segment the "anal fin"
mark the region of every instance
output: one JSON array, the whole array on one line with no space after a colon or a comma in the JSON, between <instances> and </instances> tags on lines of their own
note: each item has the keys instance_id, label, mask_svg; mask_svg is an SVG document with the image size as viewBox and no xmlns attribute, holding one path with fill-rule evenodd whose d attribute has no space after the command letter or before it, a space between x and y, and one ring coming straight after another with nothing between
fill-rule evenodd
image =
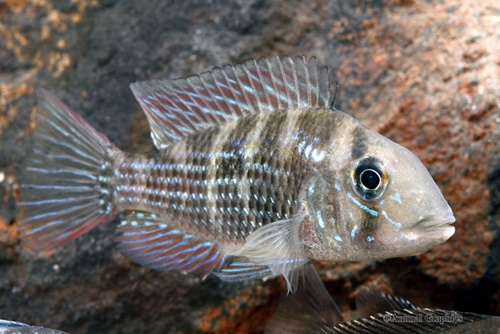
<instances>
[{"instance_id":1,"label":"anal fin","mask_svg":"<svg viewBox=\"0 0 500 334\"><path fill-rule=\"evenodd\" d=\"M170 226L160 217L154 214L142 212L133 212L124 218L118 229L120 235L118 239L121 252L133 261L142 265L156 270L179 271L184 273L193 272L208 274L213 270L219 270L224 262L225 256L215 243L202 240L195 236L184 233L177 229Z\"/></svg>"}]
</instances>

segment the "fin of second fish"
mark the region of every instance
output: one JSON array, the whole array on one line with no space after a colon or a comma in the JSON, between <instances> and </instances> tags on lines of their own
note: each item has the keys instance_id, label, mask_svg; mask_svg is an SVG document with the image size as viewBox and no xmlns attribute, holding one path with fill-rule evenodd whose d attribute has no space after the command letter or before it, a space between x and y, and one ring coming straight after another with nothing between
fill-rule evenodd
<instances>
[{"instance_id":1,"label":"fin of second fish","mask_svg":"<svg viewBox=\"0 0 500 334\"><path fill-rule=\"evenodd\" d=\"M39 103L35 121L37 125L34 131L32 150L27 155L21 178L21 202L19 203L21 220L18 227L24 239L33 250L50 250L76 237L95 226L106 221L115 214L111 204L111 192L112 158L117 149L103 136L51 94L42 89L37 89Z\"/></svg>"},{"instance_id":2,"label":"fin of second fish","mask_svg":"<svg viewBox=\"0 0 500 334\"><path fill-rule=\"evenodd\" d=\"M287 282L288 291L292 292L296 290L298 280L300 276L303 276L303 270L309 261L305 254L304 247L300 240L299 231L304 218L302 215L298 215L291 219L273 222L260 228L247 237L244 246L233 255L247 257L250 262L256 265L264 265L269 267L274 276L283 275Z\"/></svg>"},{"instance_id":3,"label":"fin of second fish","mask_svg":"<svg viewBox=\"0 0 500 334\"><path fill-rule=\"evenodd\" d=\"M213 270L219 270L224 262L225 256L223 252L214 243L201 240L194 236L183 233L177 229L168 225L159 217L153 214L144 212L133 212L123 219L121 225L117 228L120 235L118 238L120 248L123 253L132 260L144 266L158 270L176 270L184 273L191 272L195 272L208 274Z\"/></svg>"},{"instance_id":4,"label":"fin of second fish","mask_svg":"<svg viewBox=\"0 0 500 334\"><path fill-rule=\"evenodd\" d=\"M188 135L211 126L231 121L241 117L257 113L291 109L329 107L331 95L329 71L327 67L320 67L315 56L306 61L304 57L283 57L271 56L257 60L252 59L234 66L229 65L183 79L161 81L157 80L133 83L130 87L147 116L150 124L152 137L156 147L160 149Z\"/></svg>"},{"instance_id":5,"label":"fin of second fish","mask_svg":"<svg viewBox=\"0 0 500 334\"><path fill-rule=\"evenodd\" d=\"M42 327L32 326L22 323L12 321L4 320L0 320L0 334L67 334L67 333L60 331Z\"/></svg>"},{"instance_id":6,"label":"fin of second fish","mask_svg":"<svg viewBox=\"0 0 500 334\"><path fill-rule=\"evenodd\" d=\"M383 293L377 290L372 286L360 289L360 290L356 296L356 306L361 317L367 317L374 314L388 311L408 309L417 309L419 308L410 302L402 298Z\"/></svg>"},{"instance_id":7,"label":"fin of second fish","mask_svg":"<svg viewBox=\"0 0 500 334\"><path fill-rule=\"evenodd\" d=\"M305 334L314 332L325 326L334 326L345 321L337 306L326 289L315 268L310 264L304 268L303 284L299 284L297 291L293 294L289 294L281 300L275 313L267 325L265 331L266 334L279 334L283 333L298 334Z\"/></svg>"},{"instance_id":8,"label":"fin of second fish","mask_svg":"<svg viewBox=\"0 0 500 334\"><path fill-rule=\"evenodd\" d=\"M391 334L423 333L459 334L472 333L496 333L500 325L500 317L496 317L471 313L433 309L423 309L407 310L405 309L375 314L364 318L340 324L334 327L325 327L316 333L327 334L378 333Z\"/></svg>"}]
</instances>

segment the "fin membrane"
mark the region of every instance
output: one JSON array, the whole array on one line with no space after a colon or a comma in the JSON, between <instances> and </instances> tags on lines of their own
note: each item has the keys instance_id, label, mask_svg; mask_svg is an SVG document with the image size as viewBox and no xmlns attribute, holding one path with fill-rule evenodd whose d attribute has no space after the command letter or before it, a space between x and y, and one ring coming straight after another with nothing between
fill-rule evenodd
<instances>
[{"instance_id":1,"label":"fin membrane","mask_svg":"<svg viewBox=\"0 0 500 334\"><path fill-rule=\"evenodd\" d=\"M160 149L188 135L212 126L232 121L255 113L304 108L327 108L331 99L330 76L328 68L319 66L316 58L312 57L306 62L304 57L283 57L271 56L257 60L251 59L234 66L229 65L183 79L161 81L157 80L133 83L130 87L147 116L150 124L152 137L156 147Z\"/></svg>"},{"instance_id":2,"label":"fin membrane","mask_svg":"<svg viewBox=\"0 0 500 334\"><path fill-rule=\"evenodd\" d=\"M171 227L161 218L154 214L142 212L133 212L122 220L121 225L117 228L120 235L118 238L120 250L133 261L147 267L158 270L171 270L186 273L190 272L209 273L213 270L218 270L222 267L225 257L224 253L219 249L215 243L203 241L196 237L182 232L175 228Z\"/></svg>"},{"instance_id":3,"label":"fin membrane","mask_svg":"<svg viewBox=\"0 0 500 334\"><path fill-rule=\"evenodd\" d=\"M326 289L315 268L309 264L304 268L303 284L299 284L297 291L293 294L289 294L281 300L275 313L268 323L264 332L267 334L280 334L284 333L297 334L304 334L315 333L325 326L334 326L345 321L337 306Z\"/></svg>"},{"instance_id":4,"label":"fin membrane","mask_svg":"<svg viewBox=\"0 0 500 334\"><path fill-rule=\"evenodd\" d=\"M334 327L324 327L317 333L328 334L350 334L354 333L365 334L370 334L374 333L387 334L426 333L496 333L500 325L500 317L495 317L471 313L460 312L435 309L426 309L406 310L407 309L381 313L360 319L340 324Z\"/></svg>"},{"instance_id":5,"label":"fin membrane","mask_svg":"<svg viewBox=\"0 0 500 334\"><path fill-rule=\"evenodd\" d=\"M304 265L309 262L305 254L304 248L300 240L299 235L300 227L303 221L303 216L299 215L291 219L273 222L260 228L247 237L246 242L243 247L234 254L236 256L244 256L248 258L248 261L256 265L264 266L268 266L272 272L273 276L283 275L287 282L288 291L295 291L299 277L303 275Z\"/></svg>"},{"instance_id":6,"label":"fin membrane","mask_svg":"<svg viewBox=\"0 0 500 334\"><path fill-rule=\"evenodd\" d=\"M96 131L80 117L71 111L47 91L38 88L37 92L39 103L35 120L37 124L33 136L33 146L26 156L20 182L21 193L20 212L21 219L19 229L28 246L35 250L49 250L74 238L95 226L108 220L115 213L111 207L109 179L112 174L112 155L116 148L102 135Z\"/></svg>"},{"instance_id":7,"label":"fin membrane","mask_svg":"<svg viewBox=\"0 0 500 334\"><path fill-rule=\"evenodd\" d=\"M378 313L396 310L400 311L404 309L413 310L419 308L410 302L402 298L383 293L375 289L373 285L369 287L363 288L362 287L356 296L356 306L361 317L366 317Z\"/></svg>"},{"instance_id":8,"label":"fin membrane","mask_svg":"<svg viewBox=\"0 0 500 334\"><path fill-rule=\"evenodd\" d=\"M266 279L270 278L274 276L271 270L268 266L262 265L256 265L250 262L245 258L240 257L236 257L230 264L226 264L223 268L216 272L214 274L224 281L233 282L244 281L250 279Z\"/></svg>"}]
</instances>

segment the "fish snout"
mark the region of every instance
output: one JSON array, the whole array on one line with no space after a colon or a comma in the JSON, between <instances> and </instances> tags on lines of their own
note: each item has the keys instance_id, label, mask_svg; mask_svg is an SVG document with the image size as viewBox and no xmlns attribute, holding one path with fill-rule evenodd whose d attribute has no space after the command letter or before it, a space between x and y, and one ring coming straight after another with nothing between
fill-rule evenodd
<instances>
[{"instance_id":1,"label":"fish snout","mask_svg":"<svg viewBox=\"0 0 500 334\"><path fill-rule=\"evenodd\" d=\"M440 242L444 242L453 236L455 232L455 228L453 224L456 220L450 209L450 213L443 216L437 217L432 217L424 218L418 221L411 229L412 231L417 233L424 237L431 239L437 240Z\"/></svg>"}]
</instances>

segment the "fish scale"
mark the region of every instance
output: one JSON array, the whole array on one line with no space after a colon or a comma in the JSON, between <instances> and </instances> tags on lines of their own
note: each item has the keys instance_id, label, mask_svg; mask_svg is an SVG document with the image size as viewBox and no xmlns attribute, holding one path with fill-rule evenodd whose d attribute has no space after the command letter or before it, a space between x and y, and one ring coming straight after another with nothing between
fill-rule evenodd
<instances>
[{"instance_id":1,"label":"fish scale","mask_svg":"<svg viewBox=\"0 0 500 334\"><path fill-rule=\"evenodd\" d=\"M266 137L258 139L258 143L250 142L242 135L252 136L251 132L244 133L238 132L239 127L234 127L228 140L215 147L211 144L219 141L213 137L223 136L224 128L218 132L200 133L173 147L162 151L159 158L150 158L124 155L119 161L114 180L115 187L114 200L120 210L140 210L172 218L171 223L187 233L200 232L207 232L217 239L242 244L247 236L257 229L274 221L290 218L297 210L297 197L304 172L305 156L296 153L284 155L276 144L279 128L264 133ZM245 158L246 146L257 147L254 153ZM296 136L295 141L303 141L303 136ZM238 122L244 123L248 120L243 119ZM210 185L214 185L212 194ZM264 120L270 116L263 115Z\"/></svg>"}]
</instances>

